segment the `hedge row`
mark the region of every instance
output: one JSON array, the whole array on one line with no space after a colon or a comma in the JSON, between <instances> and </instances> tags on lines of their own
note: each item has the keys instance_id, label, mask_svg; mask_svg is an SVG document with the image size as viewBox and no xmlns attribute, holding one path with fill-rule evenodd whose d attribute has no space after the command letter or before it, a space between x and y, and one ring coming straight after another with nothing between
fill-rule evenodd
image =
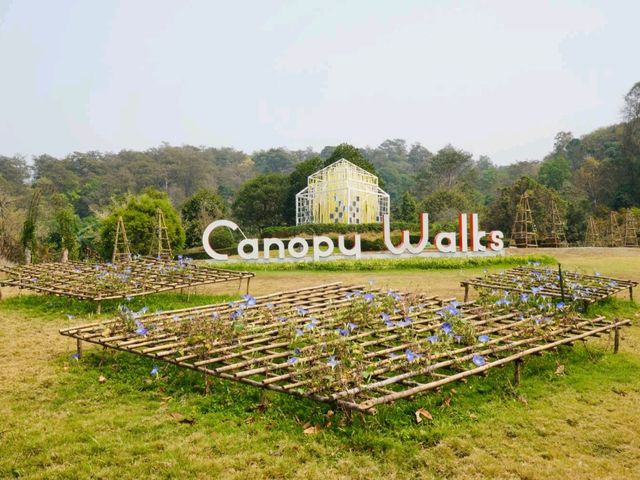
<instances>
[{"instance_id":1,"label":"hedge row","mask_svg":"<svg viewBox=\"0 0 640 480\"><path fill-rule=\"evenodd\" d=\"M382 225L379 223L372 223L368 224L310 224L291 226L268 227L262 230L261 235L262 238L285 238L303 235L347 234L352 233L382 232ZM412 232L419 233L420 229L419 223L401 222L391 222L391 230L408 230ZM430 230L437 231L455 231L455 224L449 223L444 224L436 223L430 223Z\"/></svg>"}]
</instances>

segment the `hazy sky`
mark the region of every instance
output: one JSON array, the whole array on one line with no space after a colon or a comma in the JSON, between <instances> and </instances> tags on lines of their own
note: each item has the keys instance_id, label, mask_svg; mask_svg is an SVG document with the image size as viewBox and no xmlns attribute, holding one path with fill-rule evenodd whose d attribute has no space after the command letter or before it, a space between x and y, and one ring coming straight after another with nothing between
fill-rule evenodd
<instances>
[{"instance_id":1,"label":"hazy sky","mask_svg":"<svg viewBox=\"0 0 640 480\"><path fill-rule=\"evenodd\" d=\"M278 146L296 149L348 142L360 146L376 146L388 137L418 141L434 152L448 142L500 163L541 157L551 149L556 131L569 130L576 135L619 121L622 97L640 77L640 1L575 2L526 2L290 1L217 2L211 1L52 1L0 0L0 154L67 154L73 151L143 149L166 141L175 145L231 146L247 151Z\"/></svg>"}]
</instances>

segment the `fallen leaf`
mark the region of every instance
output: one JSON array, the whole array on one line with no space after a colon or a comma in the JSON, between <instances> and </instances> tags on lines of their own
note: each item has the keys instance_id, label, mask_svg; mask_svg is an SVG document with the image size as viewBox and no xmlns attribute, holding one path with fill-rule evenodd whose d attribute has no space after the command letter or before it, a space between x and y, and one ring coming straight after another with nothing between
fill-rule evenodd
<instances>
[{"instance_id":1,"label":"fallen leaf","mask_svg":"<svg viewBox=\"0 0 640 480\"><path fill-rule=\"evenodd\" d=\"M528 402L524 396L520 395L518 395L517 400L522 403L526 405L528 405Z\"/></svg>"},{"instance_id":2,"label":"fallen leaf","mask_svg":"<svg viewBox=\"0 0 640 480\"><path fill-rule=\"evenodd\" d=\"M303 430L303 433L306 435L311 435L319 433L322 430L320 426L309 426Z\"/></svg>"},{"instance_id":3,"label":"fallen leaf","mask_svg":"<svg viewBox=\"0 0 640 480\"><path fill-rule=\"evenodd\" d=\"M558 364L556 369L555 372L556 375L563 375L565 370L565 369L564 365Z\"/></svg>"},{"instance_id":4,"label":"fallen leaf","mask_svg":"<svg viewBox=\"0 0 640 480\"><path fill-rule=\"evenodd\" d=\"M329 410L326 414L327 419L328 418L332 418L334 415L335 414L333 410Z\"/></svg>"},{"instance_id":5,"label":"fallen leaf","mask_svg":"<svg viewBox=\"0 0 640 480\"><path fill-rule=\"evenodd\" d=\"M441 407L442 408L446 408L450 406L450 404L452 397L446 397L443 401Z\"/></svg>"},{"instance_id":6,"label":"fallen leaf","mask_svg":"<svg viewBox=\"0 0 640 480\"><path fill-rule=\"evenodd\" d=\"M429 411L423 408L419 408L415 413L416 421L417 423L421 423L423 418L425 418L429 420L433 420L433 418Z\"/></svg>"},{"instance_id":7,"label":"fallen leaf","mask_svg":"<svg viewBox=\"0 0 640 480\"><path fill-rule=\"evenodd\" d=\"M98 381L101 385L102 384L106 383L107 379L103 376L101 376L103 375L99 376Z\"/></svg>"},{"instance_id":8,"label":"fallen leaf","mask_svg":"<svg viewBox=\"0 0 640 480\"><path fill-rule=\"evenodd\" d=\"M185 424L192 424L196 421L194 419L186 417L180 413L178 412L173 412L170 414L178 423Z\"/></svg>"}]
</instances>

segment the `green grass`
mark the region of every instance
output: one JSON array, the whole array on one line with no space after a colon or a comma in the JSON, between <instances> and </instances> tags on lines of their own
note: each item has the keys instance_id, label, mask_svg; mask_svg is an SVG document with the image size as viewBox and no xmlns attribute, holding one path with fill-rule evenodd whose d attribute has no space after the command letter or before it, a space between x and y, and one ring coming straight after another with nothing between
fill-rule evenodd
<instances>
[{"instance_id":1,"label":"green grass","mask_svg":"<svg viewBox=\"0 0 640 480\"><path fill-rule=\"evenodd\" d=\"M372 271L395 270L435 270L458 269L469 269L487 267L508 267L524 265L530 262L538 262L545 265L556 263L556 259L548 255L528 255L524 256L512 255L508 256L482 257L448 258L417 258L383 259L343 260L308 262L274 262L270 263L246 262L230 262L223 264L206 264L212 267L220 267L233 270L252 271Z\"/></svg>"}]
</instances>

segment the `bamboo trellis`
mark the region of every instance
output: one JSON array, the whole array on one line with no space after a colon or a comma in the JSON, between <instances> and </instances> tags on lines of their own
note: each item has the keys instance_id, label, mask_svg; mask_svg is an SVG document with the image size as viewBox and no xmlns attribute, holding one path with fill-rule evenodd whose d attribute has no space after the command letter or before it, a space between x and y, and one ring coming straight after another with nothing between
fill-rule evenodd
<instances>
[{"instance_id":1,"label":"bamboo trellis","mask_svg":"<svg viewBox=\"0 0 640 480\"><path fill-rule=\"evenodd\" d=\"M0 272L4 272L8 278L0 280L0 286L8 286L37 291L49 294L99 302L103 300L119 299L144 295L223 282L239 281L240 286L245 279L248 292L250 279L255 275L251 272L235 271L197 266L190 262L176 261L161 261L151 257L137 257L130 262L114 264L104 264L73 262L63 263L47 263L16 266L0 266Z\"/></svg>"},{"instance_id":2,"label":"bamboo trellis","mask_svg":"<svg viewBox=\"0 0 640 480\"><path fill-rule=\"evenodd\" d=\"M164 260L172 260L173 255L168 235L168 230L163 211L158 207L156 211L157 233L157 258Z\"/></svg>"},{"instance_id":3,"label":"bamboo trellis","mask_svg":"<svg viewBox=\"0 0 640 480\"><path fill-rule=\"evenodd\" d=\"M536 227L535 227L529 202L529 197L527 192L524 192L521 197L518 205L516 208L516 215L511 233L510 242L510 246L521 248L533 248L538 247Z\"/></svg>"},{"instance_id":4,"label":"bamboo trellis","mask_svg":"<svg viewBox=\"0 0 640 480\"><path fill-rule=\"evenodd\" d=\"M585 246L590 247L597 247L602 246L601 238L598 227L596 221L593 217L589 217L587 221L587 227L585 241Z\"/></svg>"},{"instance_id":5,"label":"bamboo trellis","mask_svg":"<svg viewBox=\"0 0 640 480\"><path fill-rule=\"evenodd\" d=\"M545 237L542 241L543 246L556 248L568 246L565 230L565 223L561 218L555 200L552 198L550 202L550 212L551 220L548 226L548 230L546 233Z\"/></svg>"},{"instance_id":6,"label":"bamboo trellis","mask_svg":"<svg viewBox=\"0 0 640 480\"><path fill-rule=\"evenodd\" d=\"M606 229L606 236L607 246L612 247L619 247L623 246L623 239L618 221L618 217L617 212L611 211L609 215L609 220L608 225Z\"/></svg>"},{"instance_id":7,"label":"bamboo trellis","mask_svg":"<svg viewBox=\"0 0 640 480\"><path fill-rule=\"evenodd\" d=\"M631 209L627 209L625 213L624 223L623 228L624 231L623 236L623 245L627 247L636 247L639 245L637 232L636 219Z\"/></svg>"},{"instance_id":8,"label":"bamboo trellis","mask_svg":"<svg viewBox=\"0 0 640 480\"><path fill-rule=\"evenodd\" d=\"M112 263L125 262L131 261L132 257L124 223L122 216L119 216L117 221L112 258Z\"/></svg>"},{"instance_id":9,"label":"bamboo trellis","mask_svg":"<svg viewBox=\"0 0 640 480\"><path fill-rule=\"evenodd\" d=\"M443 334L444 325L441 313L448 300L418 294L413 298L419 302L411 314L412 322L401 324L403 314L393 314L384 322L361 324L343 336L335 334L349 319L361 287L328 285L272 294L254 299L255 304L245 307L245 322L242 330L231 335L195 341L209 326L234 325L232 317L237 305L212 305L161 313L140 315L136 319L137 333L127 328L121 318L64 329L59 333L77 339L78 357L82 354L83 342L132 353L197 371L201 373L266 389L335 404L358 411L373 413L377 406L422 393L514 361L518 376L522 358L614 330L614 352L618 349L620 327L629 324L629 320L608 321L602 317L587 320L571 313L550 324L512 309L482 306L474 303L457 304L458 315L474 328L479 341L469 344L451 344L451 348L439 351L429 347L433 334ZM292 343L291 328L302 331L312 322L315 342L297 348ZM358 353L361 363L355 368L346 357L330 355L339 345L350 345ZM294 309L304 313L282 320L282 315L290 315ZM191 336L194 327L199 328L197 335ZM373 292L377 296L388 295L381 292ZM416 342L425 348L415 348Z\"/></svg>"},{"instance_id":10,"label":"bamboo trellis","mask_svg":"<svg viewBox=\"0 0 640 480\"><path fill-rule=\"evenodd\" d=\"M503 291L512 291L524 293L530 293L532 287L540 290L538 294L568 301L574 301L588 304L599 301L628 289L630 299L633 300L633 288L637 286L638 282L599 275L589 275L568 271L563 272L549 267L516 267L508 270L467 280L461 282L461 286L465 288L465 302L468 297L470 287Z\"/></svg>"}]
</instances>

